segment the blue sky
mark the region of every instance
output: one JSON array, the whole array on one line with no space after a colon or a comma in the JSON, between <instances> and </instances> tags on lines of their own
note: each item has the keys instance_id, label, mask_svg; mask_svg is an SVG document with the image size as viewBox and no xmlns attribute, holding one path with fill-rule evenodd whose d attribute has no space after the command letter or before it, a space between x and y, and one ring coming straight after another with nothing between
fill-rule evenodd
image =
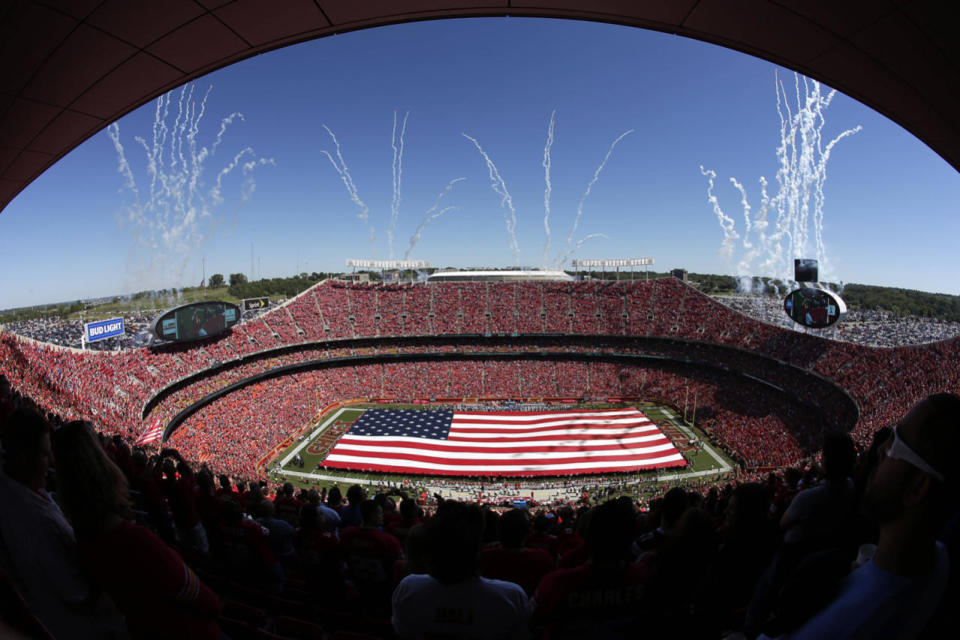
<instances>
[{"instance_id":1,"label":"blue sky","mask_svg":"<svg viewBox=\"0 0 960 640\"><path fill-rule=\"evenodd\" d=\"M654 257L658 271L680 266L697 272L736 273L743 247L721 256L723 233L710 203L700 165L717 172L715 193L724 212L744 231L740 194L727 180L732 176L742 183L755 212L760 202L759 177L765 175L775 192L780 123L776 108L776 65L729 50L679 37L630 28L581 22L515 18L438 21L401 25L339 35L265 54L211 74L193 83L196 104L212 84L197 137L200 146L212 147L222 120L239 111L199 178L204 194L237 153L251 146L247 159L271 160L250 172L256 190L243 202L240 168L225 177L219 206L207 197L206 211L187 245L159 242L154 249L139 243L126 219L134 199L118 169L118 155L106 130L95 135L35 181L0 214L0 308L200 283L202 257L208 273L249 272L252 242L257 276L279 276L301 271L340 271L346 258L389 258L387 235L394 193L391 136L395 109L401 120L408 111L394 252L401 259L415 229L449 182L459 177L439 205L457 207L431 223L410 256L438 266L515 266L500 196L491 189L486 163L465 134L477 139L497 167L515 206L521 265L544 265L544 150L551 113L556 112L551 158L551 260L564 246L582 196L613 141L626 131L584 201L576 240L589 233L608 236L588 241L574 258ZM827 166L822 233L833 276L841 280L960 294L953 239L960 233L960 178L955 170L901 127L839 93L825 112L824 142L859 124L863 130L838 142ZM153 137L155 102L118 121L119 138L143 201L149 200L145 156L133 136ZM374 243L339 175L321 151L336 151L323 125L336 134L358 195L369 208ZM794 74L779 68L779 78L792 93ZM166 125L172 128L180 93L176 93ZM141 214L150 223L158 208Z\"/></svg>"}]
</instances>

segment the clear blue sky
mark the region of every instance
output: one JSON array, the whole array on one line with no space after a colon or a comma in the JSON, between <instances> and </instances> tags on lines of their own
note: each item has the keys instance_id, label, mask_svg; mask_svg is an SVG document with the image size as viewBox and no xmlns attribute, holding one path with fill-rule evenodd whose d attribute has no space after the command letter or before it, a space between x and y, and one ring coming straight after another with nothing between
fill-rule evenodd
<instances>
[{"instance_id":1,"label":"clear blue sky","mask_svg":"<svg viewBox=\"0 0 960 640\"><path fill-rule=\"evenodd\" d=\"M608 236L587 242L574 258L655 257L658 271L680 266L697 272L734 273L744 249L739 245L729 258L719 253L724 236L710 203L700 165L718 172L715 192L724 211L744 230L740 194L728 183L731 176L742 182L755 212L760 202L758 178L765 175L775 193L780 122L776 109L775 65L733 51L674 36L630 28L580 22L514 18L439 21L392 26L331 37L269 53L216 72L193 83L195 102L213 85L196 138L200 146L212 147L223 118L239 111L200 176L200 192L206 194L222 168L245 146L272 162L250 172L256 188L244 204L239 167L224 178L221 205L207 199L207 212L193 227L198 235L184 245L160 240L153 249L136 242L135 227L123 222L134 199L118 169L118 155L106 130L95 135L34 182L0 214L0 308L200 283L202 257L208 273L249 272L252 241L258 278L304 271L341 271L347 258L389 258L387 232L393 199L392 114L408 112L394 253L401 258L418 223L450 181L460 177L439 204L457 208L432 222L410 256L437 266L514 266L501 198L492 190L485 161L464 134L474 137L495 163L513 199L521 265L542 266L544 241L544 151L551 112L557 111L551 170L551 258L563 248L581 198L613 141L627 129L585 201L576 240L591 232ZM824 189L823 238L834 276L841 280L960 294L954 240L960 235L960 175L928 148L897 125L839 93L825 112L824 141L860 124L863 130L839 142L833 150ZM133 137L152 139L156 105L151 103L119 121L119 135L143 202L149 190L145 156ZM335 132L359 197L369 206L374 243L338 173L321 152L336 150L323 125ZM793 73L779 69L779 76L792 91ZM177 93L166 126L174 127Z\"/></svg>"}]
</instances>

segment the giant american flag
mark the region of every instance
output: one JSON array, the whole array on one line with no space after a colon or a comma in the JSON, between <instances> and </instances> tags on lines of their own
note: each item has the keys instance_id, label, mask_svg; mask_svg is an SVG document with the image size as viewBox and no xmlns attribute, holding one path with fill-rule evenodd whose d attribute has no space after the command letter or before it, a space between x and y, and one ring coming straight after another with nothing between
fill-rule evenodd
<instances>
[{"instance_id":1,"label":"giant american flag","mask_svg":"<svg viewBox=\"0 0 960 640\"><path fill-rule=\"evenodd\" d=\"M639 470L686 465L683 456L653 422L635 408L622 409L521 412L455 412L451 410L402 410L380 409L367 410L336 443L322 464L328 467L418 474L528 476L580 474Z\"/></svg>"}]
</instances>

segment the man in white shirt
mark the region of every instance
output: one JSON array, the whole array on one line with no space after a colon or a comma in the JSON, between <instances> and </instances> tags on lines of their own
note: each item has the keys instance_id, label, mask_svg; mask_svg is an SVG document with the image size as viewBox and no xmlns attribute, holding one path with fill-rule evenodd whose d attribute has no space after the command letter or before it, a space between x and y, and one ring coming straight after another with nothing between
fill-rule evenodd
<instances>
[{"instance_id":1,"label":"man in white shirt","mask_svg":"<svg viewBox=\"0 0 960 640\"><path fill-rule=\"evenodd\" d=\"M529 634L529 601L521 586L509 582L482 578L478 575L483 526L483 517L479 507L446 500L438 509L437 515L425 525L426 532L429 574L412 574L403 579L394 591L392 621L395 631L404 640L431 637L457 638L516 639L527 638Z\"/></svg>"}]
</instances>

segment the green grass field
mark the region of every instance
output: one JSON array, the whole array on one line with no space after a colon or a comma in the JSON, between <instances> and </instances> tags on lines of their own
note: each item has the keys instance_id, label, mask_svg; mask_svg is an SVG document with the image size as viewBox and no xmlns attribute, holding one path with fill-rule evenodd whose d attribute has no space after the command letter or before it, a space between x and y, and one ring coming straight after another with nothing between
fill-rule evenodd
<instances>
[{"instance_id":1,"label":"green grass field","mask_svg":"<svg viewBox=\"0 0 960 640\"><path fill-rule=\"evenodd\" d=\"M323 438L323 434L335 423L351 423L357 420L366 408L415 409L424 409L423 405L392 404L388 405L377 404L371 405L357 404L329 412L321 422L311 425L306 439L296 441L280 453L271 465L283 460L297 449L305 462L302 468L291 460L280 468L280 473L272 477L303 487L327 487L337 484L355 483L374 484L402 483L406 479L412 479L410 475L392 474L368 474L357 471L339 470L328 470L314 471L325 454L310 452L311 445ZM687 468L679 470L664 470L663 474L681 480L685 478L695 479L728 472L733 465L732 461L716 447L708 444L695 449L688 449L684 454L690 464ZM685 423L668 408L646 403L634 403L629 405L598 404L582 405L577 407L594 409L636 406L655 422L666 421L675 427L674 432L681 432L688 438L697 438L704 442L704 434L697 429ZM658 482L659 475L655 470L638 474L630 474L632 480L653 484ZM550 481L552 478L538 478L538 481Z\"/></svg>"}]
</instances>

